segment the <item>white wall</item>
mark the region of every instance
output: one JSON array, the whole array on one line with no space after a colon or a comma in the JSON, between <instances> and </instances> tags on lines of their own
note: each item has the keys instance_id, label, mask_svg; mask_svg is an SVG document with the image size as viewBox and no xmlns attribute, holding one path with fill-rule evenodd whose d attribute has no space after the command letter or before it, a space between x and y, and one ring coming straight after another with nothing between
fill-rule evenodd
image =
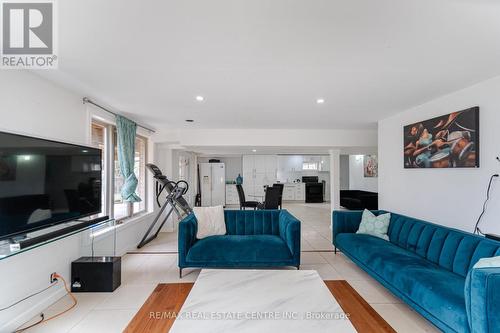
<instances>
[{"instance_id":1,"label":"white wall","mask_svg":"<svg viewBox=\"0 0 500 333\"><path fill-rule=\"evenodd\" d=\"M0 130L80 144L87 144L89 129L89 116L79 96L51 83L40 77L26 71L2 71L0 78ZM49 277L52 272L57 272L70 282L70 263L86 253L86 246L89 234L81 233L0 261L0 307L6 306L30 294L48 286ZM61 284L6 311L0 312L0 332L10 332L25 321L36 315L50 304L65 294ZM149 215L119 229L117 234L118 246L118 254L122 254L136 245L151 217ZM109 243L109 235L98 242Z\"/></svg>"},{"instance_id":2,"label":"white wall","mask_svg":"<svg viewBox=\"0 0 500 333\"><path fill-rule=\"evenodd\" d=\"M402 213L437 223L469 231L473 230L475 222L481 211L489 178L494 173L500 173L500 165L495 159L500 153L500 76L434 100L379 122L379 203L381 208ZM480 169L403 169L403 126L418 121L468 108L474 106L480 106ZM492 198L483 221L482 231L500 234L500 183L497 179L493 185Z\"/></svg>"},{"instance_id":3,"label":"white wall","mask_svg":"<svg viewBox=\"0 0 500 333\"><path fill-rule=\"evenodd\" d=\"M370 177L364 177L364 170L363 155L349 155L349 188L352 190L361 190L373 192L378 192L378 178Z\"/></svg>"}]
</instances>

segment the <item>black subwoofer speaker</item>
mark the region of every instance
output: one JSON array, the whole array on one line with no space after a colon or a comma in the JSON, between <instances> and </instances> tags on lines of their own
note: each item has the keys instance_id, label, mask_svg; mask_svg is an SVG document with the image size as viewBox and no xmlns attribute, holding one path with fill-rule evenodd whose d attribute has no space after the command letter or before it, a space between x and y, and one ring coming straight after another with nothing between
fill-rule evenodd
<instances>
[{"instance_id":1,"label":"black subwoofer speaker","mask_svg":"<svg viewBox=\"0 0 500 333\"><path fill-rule=\"evenodd\" d=\"M81 257L81 258L73 262L71 268L71 292L112 292L121 285L121 257Z\"/></svg>"}]
</instances>

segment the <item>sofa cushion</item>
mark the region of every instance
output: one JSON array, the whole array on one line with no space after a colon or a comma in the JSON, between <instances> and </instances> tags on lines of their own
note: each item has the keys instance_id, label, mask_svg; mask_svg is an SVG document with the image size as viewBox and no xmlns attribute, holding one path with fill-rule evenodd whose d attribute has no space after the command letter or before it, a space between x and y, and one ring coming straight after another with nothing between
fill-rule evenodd
<instances>
[{"instance_id":1,"label":"sofa cushion","mask_svg":"<svg viewBox=\"0 0 500 333\"><path fill-rule=\"evenodd\" d=\"M414 302L448 325L457 332L466 332L468 327L468 322L465 304L464 288L465 286L465 279L461 276L441 268L431 268L417 263L402 269L401 266L399 271L392 282L397 289L403 289L402 292Z\"/></svg>"},{"instance_id":2,"label":"sofa cushion","mask_svg":"<svg viewBox=\"0 0 500 333\"><path fill-rule=\"evenodd\" d=\"M360 261L382 279L391 285L402 294L450 326L457 331L462 331L468 324L465 308L464 289L465 279L461 276L444 269L412 252L406 250L394 244L372 236L359 234L345 234L337 234L337 244L349 255Z\"/></svg>"},{"instance_id":3,"label":"sofa cushion","mask_svg":"<svg viewBox=\"0 0 500 333\"><path fill-rule=\"evenodd\" d=\"M482 258L500 255L500 248L497 242L490 240L468 233L434 224L413 218L393 213L388 233L391 242L396 245L429 260L442 268L460 275L465 278L468 272L477 261Z\"/></svg>"},{"instance_id":4,"label":"sofa cushion","mask_svg":"<svg viewBox=\"0 0 500 333\"><path fill-rule=\"evenodd\" d=\"M286 244L279 236L269 235L226 235L222 236L212 236L199 240L189 249L186 260L193 263L223 263L229 266L233 263L241 264L242 263L274 262L278 263L292 259L292 255Z\"/></svg>"},{"instance_id":5,"label":"sofa cushion","mask_svg":"<svg viewBox=\"0 0 500 333\"><path fill-rule=\"evenodd\" d=\"M280 210L257 210L248 211L234 210L224 210L227 235L279 235L280 231L279 226L280 214Z\"/></svg>"}]
</instances>

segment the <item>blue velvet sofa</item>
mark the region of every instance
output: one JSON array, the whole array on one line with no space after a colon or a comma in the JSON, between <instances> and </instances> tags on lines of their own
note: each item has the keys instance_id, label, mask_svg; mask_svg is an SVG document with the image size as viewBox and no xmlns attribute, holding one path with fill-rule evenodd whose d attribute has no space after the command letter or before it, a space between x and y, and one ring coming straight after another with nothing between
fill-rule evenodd
<instances>
[{"instance_id":1,"label":"blue velvet sofa","mask_svg":"<svg viewBox=\"0 0 500 333\"><path fill-rule=\"evenodd\" d=\"M388 232L389 241L367 235L357 234L362 215L362 211L334 211L333 216L333 244L355 263L397 296L444 332L500 332L500 268L472 268L480 258L500 256L500 242L487 239L468 233L408 217L391 213L391 220ZM377 216L384 211L373 211Z\"/></svg>"},{"instance_id":2,"label":"blue velvet sofa","mask_svg":"<svg viewBox=\"0 0 500 333\"><path fill-rule=\"evenodd\" d=\"M178 236L179 272L182 278L182 268L245 268L291 266L299 268L300 264L300 222L286 210L259 210L255 211L237 210L225 210L226 235L211 236L201 239L196 239L197 229L197 221L195 215L191 214L180 222Z\"/></svg>"}]
</instances>

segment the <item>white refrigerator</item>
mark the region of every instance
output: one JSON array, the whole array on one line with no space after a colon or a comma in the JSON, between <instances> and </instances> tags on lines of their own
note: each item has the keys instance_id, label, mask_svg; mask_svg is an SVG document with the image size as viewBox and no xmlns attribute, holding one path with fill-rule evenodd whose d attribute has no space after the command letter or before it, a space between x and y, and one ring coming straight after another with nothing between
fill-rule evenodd
<instances>
[{"instance_id":1,"label":"white refrigerator","mask_svg":"<svg viewBox=\"0 0 500 333\"><path fill-rule=\"evenodd\" d=\"M199 163L200 169L201 197L201 206L206 207L212 206L225 205L225 163Z\"/></svg>"}]
</instances>

